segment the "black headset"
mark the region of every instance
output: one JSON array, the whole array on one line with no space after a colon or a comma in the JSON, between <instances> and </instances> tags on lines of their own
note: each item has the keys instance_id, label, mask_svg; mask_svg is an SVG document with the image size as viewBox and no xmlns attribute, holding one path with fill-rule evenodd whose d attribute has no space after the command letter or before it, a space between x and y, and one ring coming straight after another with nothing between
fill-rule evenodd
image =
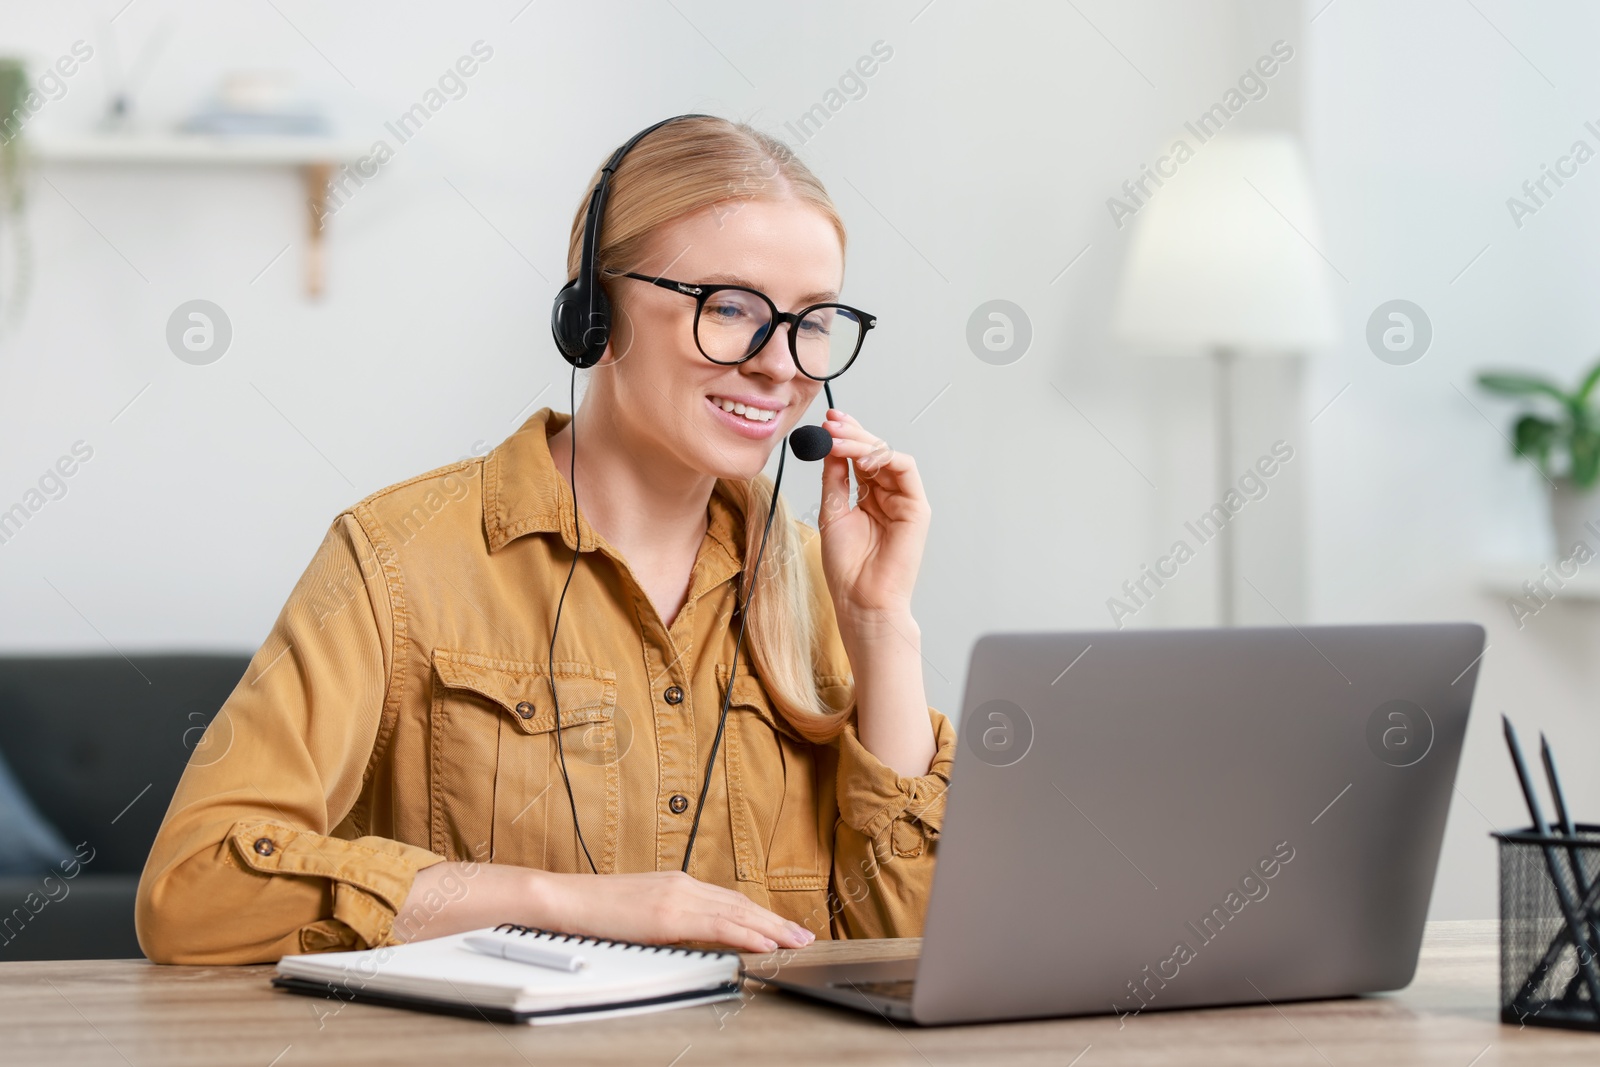
<instances>
[{"instance_id":1,"label":"black headset","mask_svg":"<svg viewBox=\"0 0 1600 1067\"><path fill-rule=\"evenodd\" d=\"M556 610L547 659L547 677L554 707L554 723L560 768L572 812L578 842L593 873L599 873L584 839L564 757L560 710L553 669L553 655L563 607L581 549L575 474L576 436L576 370L595 367L603 354L610 338L611 308L599 280L596 263L603 215L612 176L626 154L643 138L665 125L684 119L713 117L701 114L685 114L662 120L639 132L615 151L603 168L588 201L578 275L558 290L552 306L551 329L557 349L572 368L569 402L572 412L572 443L569 465L569 481L573 495L575 545L572 562ZM739 618L739 629L720 715L681 868L687 873L717 755L727 719L754 586L754 580L741 598L736 595L735 613ZM752 575L757 575L776 508L786 454L791 448L800 460L819 461L831 452L832 437L822 426L808 425L795 428L780 456L769 508ZM830 408L834 404L830 383L823 384Z\"/></svg>"},{"instance_id":2,"label":"black headset","mask_svg":"<svg viewBox=\"0 0 1600 1067\"><path fill-rule=\"evenodd\" d=\"M610 336L611 312L608 299L599 281L596 263L604 207L609 195L612 176L623 158L640 140L661 127L683 119L712 117L700 114L684 114L660 121L637 134L616 150L602 169L599 179L590 196L584 226L582 249L578 275L556 294L551 315L551 329L558 350L575 368L586 369L595 366L602 356Z\"/></svg>"}]
</instances>

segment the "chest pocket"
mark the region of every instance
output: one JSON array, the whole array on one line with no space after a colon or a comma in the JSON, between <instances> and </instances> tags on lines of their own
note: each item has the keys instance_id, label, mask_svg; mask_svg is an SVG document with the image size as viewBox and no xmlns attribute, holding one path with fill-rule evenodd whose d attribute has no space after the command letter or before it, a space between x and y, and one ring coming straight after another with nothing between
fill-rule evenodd
<instances>
[{"instance_id":1,"label":"chest pocket","mask_svg":"<svg viewBox=\"0 0 1600 1067\"><path fill-rule=\"evenodd\" d=\"M832 815L818 811L818 768L814 748L779 716L759 681L741 669L734 684L725 737L725 767L737 880L764 884L769 892L822 890L826 887L831 867L831 851L825 848L824 822L831 828ZM727 692L728 665L716 665L719 695Z\"/></svg>"},{"instance_id":2,"label":"chest pocket","mask_svg":"<svg viewBox=\"0 0 1600 1067\"><path fill-rule=\"evenodd\" d=\"M502 659L437 647L432 658L434 675L430 740L430 849L451 859L474 858L564 872L589 871L577 838L558 759L555 716L546 664ZM560 742L586 844L600 872L615 871L620 813L620 762L630 732L618 730L615 672L591 664L557 660L553 666L560 707Z\"/></svg>"}]
</instances>

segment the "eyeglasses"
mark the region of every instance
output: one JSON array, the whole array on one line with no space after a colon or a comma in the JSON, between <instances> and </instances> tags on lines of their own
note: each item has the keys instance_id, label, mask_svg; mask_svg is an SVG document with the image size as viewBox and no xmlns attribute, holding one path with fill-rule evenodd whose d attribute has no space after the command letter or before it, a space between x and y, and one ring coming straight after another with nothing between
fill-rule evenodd
<instances>
[{"instance_id":1,"label":"eyeglasses","mask_svg":"<svg viewBox=\"0 0 1600 1067\"><path fill-rule=\"evenodd\" d=\"M698 285L632 272L614 271L618 275L639 280L697 299L693 333L698 347L707 360L724 365L739 364L758 355L772 335L776 324L789 324L788 349L801 373L815 380L826 381L843 373L855 359L869 330L876 325L876 317L858 309L838 303L813 304L794 313L780 312L769 296L748 287L726 284Z\"/></svg>"}]
</instances>

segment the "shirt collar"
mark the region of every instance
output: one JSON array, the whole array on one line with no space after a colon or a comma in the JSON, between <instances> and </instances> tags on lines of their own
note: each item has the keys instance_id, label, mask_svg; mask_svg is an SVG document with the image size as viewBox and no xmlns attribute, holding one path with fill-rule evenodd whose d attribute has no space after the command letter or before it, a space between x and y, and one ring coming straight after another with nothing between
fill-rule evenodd
<instances>
[{"instance_id":1,"label":"shirt collar","mask_svg":"<svg viewBox=\"0 0 1600 1067\"><path fill-rule=\"evenodd\" d=\"M533 413L517 430L485 457L483 472L484 525L490 551L495 552L514 539L527 534L559 532L568 549L575 547L572 494L566 480L556 471L547 440L571 422L571 415L545 407ZM743 520L718 493L713 492L708 505L708 531L726 558L716 570L736 574L742 567ZM579 516L584 551L598 549L602 540L585 517Z\"/></svg>"}]
</instances>

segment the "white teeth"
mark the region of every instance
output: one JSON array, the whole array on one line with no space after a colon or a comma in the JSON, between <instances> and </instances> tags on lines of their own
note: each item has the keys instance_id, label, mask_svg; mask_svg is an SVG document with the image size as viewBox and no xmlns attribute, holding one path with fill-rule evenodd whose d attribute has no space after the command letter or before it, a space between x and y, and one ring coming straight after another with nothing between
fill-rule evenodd
<instances>
[{"instance_id":1,"label":"white teeth","mask_svg":"<svg viewBox=\"0 0 1600 1067\"><path fill-rule=\"evenodd\" d=\"M760 422L767 422L776 417L777 412L756 407L718 397L711 397L712 401L724 410L732 413L741 415L749 421Z\"/></svg>"}]
</instances>

